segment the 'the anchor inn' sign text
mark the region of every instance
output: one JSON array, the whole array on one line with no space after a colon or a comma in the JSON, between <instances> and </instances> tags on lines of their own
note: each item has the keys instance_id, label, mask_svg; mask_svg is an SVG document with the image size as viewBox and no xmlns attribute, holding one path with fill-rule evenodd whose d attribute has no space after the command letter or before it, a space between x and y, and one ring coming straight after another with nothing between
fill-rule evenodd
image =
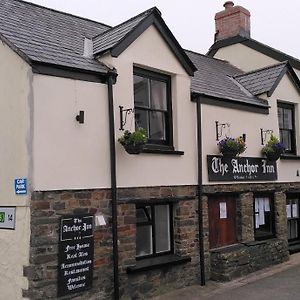
<instances>
[{"instance_id":1,"label":"'the anchor inn' sign text","mask_svg":"<svg viewBox=\"0 0 300 300\"><path fill-rule=\"evenodd\" d=\"M209 181L272 181L277 180L277 167L276 162L272 162L267 160L263 158L245 157L239 157L227 158L220 156L207 155L208 173Z\"/></svg>"}]
</instances>

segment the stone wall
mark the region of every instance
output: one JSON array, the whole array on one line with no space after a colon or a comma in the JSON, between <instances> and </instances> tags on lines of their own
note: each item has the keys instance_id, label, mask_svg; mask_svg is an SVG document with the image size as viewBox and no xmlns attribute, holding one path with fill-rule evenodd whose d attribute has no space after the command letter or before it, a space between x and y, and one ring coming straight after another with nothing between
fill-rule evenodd
<instances>
[{"instance_id":1,"label":"stone wall","mask_svg":"<svg viewBox=\"0 0 300 300\"><path fill-rule=\"evenodd\" d=\"M125 188L118 190L118 234L120 290L121 299L144 299L192 284L199 283L200 279L198 228L198 203L195 186L176 186L171 187ZM229 280L233 278L288 259L286 214L285 207L285 193L300 190L300 185L296 183L266 183L262 184L227 184L204 186L202 200L206 279ZM94 275L93 288L87 292L70 296L64 299L95 299L100 300L113 298L113 268L111 214L111 194L109 190L83 190L81 191L58 191L36 192L32 193L31 208L31 226L30 265L24 268L24 274L29 280L29 289L23 291L23 296L32 299L57 299L57 281L59 222L62 215L101 212L105 217L107 225L95 229L94 264ZM172 264L161 266L155 269L128 273L128 269L136 265L136 203L172 203L174 212L174 251L177 255L190 258L190 260L178 265ZM214 250L210 252L209 239L208 198L214 195L219 195L224 193L234 193L237 197L237 230L238 244L228 252ZM276 239L259 242L254 242L253 207L253 195L257 192L268 192L274 195Z\"/></svg>"},{"instance_id":2,"label":"stone wall","mask_svg":"<svg viewBox=\"0 0 300 300\"><path fill-rule=\"evenodd\" d=\"M24 276L28 277L29 285L28 290L23 291L23 296L32 299L57 299L57 277L58 255L59 227L59 221L61 216L69 214L78 214L89 213L94 214L97 210L102 212L105 216L107 221L107 225L96 229L94 233L95 242L94 251L94 275L93 288L85 293L76 294L65 299L73 298L82 300L87 299L111 299L113 290L113 276L111 220L111 195L109 191L105 190L85 190L83 191L64 191L42 192L34 192L32 196L31 205L31 231L30 254L30 265L24 268Z\"/></svg>"},{"instance_id":3,"label":"stone wall","mask_svg":"<svg viewBox=\"0 0 300 300\"><path fill-rule=\"evenodd\" d=\"M232 193L236 195L237 203L237 244L217 249L210 250L210 275L211 279L216 280L227 281L269 266L287 261L289 258L287 235L286 198L285 193L298 190L300 186L298 183L276 183L265 184L254 184L224 185L204 186L204 191L206 195L202 198L204 203L210 197L224 193ZM274 196L274 212L275 238L262 241L255 241L254 234L253 201L255 193L266 193ZM206 233L209 237L209 221Z\"/></svg>"},{"instance_id":4,"label":"stone wall","mask_svg":"<svg viewBox=\"0 0 300 300\"><path fill-rule=\"evenodd\" d=\"M118 189L118 236L120 293L121 299L142 299L199 282L199 276L200 268L199 263L198 224L196 188L189 186L181 187L157 187L122 189ZM62 191L34 192L31 201L31 226L30 265L24 268L24 274L29 280L29 289L23 291L23 296L32 299L57 299L57 276L58 256L59 224L60 218L64 215L80 214L101 212L105 217L107 225L95 228L94 237L95 242L94 251L94 273L93 288L88 291L65 297L62 299L98 299L113 299L113 259L111 217L111 194L109 190L85 190L81 191ZM127 268L136 264L136 212L135 208L136 203L146 202L151 203L172 203L174 212L174 250L177 255L190 257L191 261L183 264L164 266L153 270L127 274Z\"/></svg>"},{"instance_id":5,"label":"stone wall","mask_svg":"<svg viewBox=\"0 0 300 300\"><path fill-rule=\"evenodd\" d=\"M211 279L218 281L229 281L233 279L270 266L284 262L288 260L287 242L279 239L270 240L240 244L214 250L211 251Z\"/></svg>"},{"instance_id":6,"label":"stone wall","mask_svg":"<svg viewBox=\"0 0 300 300\"><path fill-rule=\"evenodd\" d=\"M197 201L195 193L196 187L182 186L184 187L170 187L135 189L123 189L119 191L120 200L118 213L119 231L119 248L121 293L121 299L144 299L193 284L198 283L200 270L199 260L198 229ZM161 203L172 203L173 207L174 245L174 253L182 257L190 257L192 261L177 265L163 265L158 268L151 270L140 271L127 273L127 268L136 265L136 246L135 205L138 203L158 204Z\"/></svg>"}]
</instances>

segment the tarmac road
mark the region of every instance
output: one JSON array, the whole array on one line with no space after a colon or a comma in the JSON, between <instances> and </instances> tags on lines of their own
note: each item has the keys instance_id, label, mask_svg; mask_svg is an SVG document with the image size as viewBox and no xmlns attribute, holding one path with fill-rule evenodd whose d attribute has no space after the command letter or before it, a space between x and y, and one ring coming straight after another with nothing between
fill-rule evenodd
<instances>
[{"instance_id":1,"label":"tarmac road","mask_svg":"<svg viewBox=\"0 0 300 300\"><path fill-rule=\"evenodd\" d=\"M210 281L208 281L205 287L202 287L197 285L181 289L152 299L153 300L300 300L300 252L291 256L290 260L288 262L265 269L248 275L242 278L237 279L227 283L221 283Z\"/></svg>"}]
</instances>

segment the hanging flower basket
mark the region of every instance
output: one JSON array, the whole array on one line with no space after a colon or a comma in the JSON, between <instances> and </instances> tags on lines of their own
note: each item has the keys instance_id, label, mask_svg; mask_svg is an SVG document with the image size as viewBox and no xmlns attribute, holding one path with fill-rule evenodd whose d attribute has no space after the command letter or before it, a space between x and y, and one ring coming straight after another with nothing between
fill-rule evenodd
<instances>
[{"instance_id":1,"label":"hanging flower basket","mask_svg":"<svg viewBox=\"0 0 300 300\"><path fill-rule=\"evenodd\" d=\"M123 146L125 150L128 154L137 154L141 153L144 147L144 144L140 144L132 145L134 144L130 145L131 144L127 145L126 144L124 145Z\"/></svg>"},{"instance_id":2,"label":"hanging flower basket","mask_svg":"<svg viewBox=\"0 0 300 300\"><path fill-rule=\"evenodd\" d=\"M279 139L273 135L272 134L269 140L266 145L262 148L262 154L266 156L267 160L272 161L277 161L284 152L285 151L285 147L283 143L280 143Z\"/></svg>"},{"instance_id":3,"label":"hanging flower basket","mask_svg":"<svg viewBox=\"0 0 300 300\"><path fill-rule=\"evenodd\" d=\"M129 154L137 154L141 153L147 141L146 133L145 129L139 127L136 131L132 132L126 130L122 136L118 139L118 142L124 147L125 151Z\"/></svg>"},{"instance_id":4,"label":"hanging flower basket","mask_svg":"<svg viewBox=\"0 0 300 300\"><path fill-rule=\"evenodd\" d=\"M244 140L241 138L243 137L233 138L227 137L218 142L218 147L221 154L225 157L235 157L240 154L244 152L246 150L246 146Z\"/></svg>"},{"instance_id":5,"label":"hanging flower basket","mask_svg":"<svg viewBox=\"0 0 300 300\"><path fill-rule=\"evenodd\" d=\"M273 162L278 160L280 157L282 153L278 152L268 152L265 154L268 161L273 161Z\"/></svg>"}]
</instances>

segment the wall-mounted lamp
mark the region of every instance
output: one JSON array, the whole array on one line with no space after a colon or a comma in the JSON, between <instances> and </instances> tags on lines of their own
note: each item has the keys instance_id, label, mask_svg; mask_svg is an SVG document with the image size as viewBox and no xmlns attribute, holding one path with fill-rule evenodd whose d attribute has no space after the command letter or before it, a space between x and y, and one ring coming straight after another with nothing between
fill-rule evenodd
<instances>
[{"instance_id":1,"label":"wall-mounted lamp","mask_svg":"<svg viewBox=\"0 0 300 300\"><path fill-rule=\"evenodd\" d=\"M219 138L222 137L223 133L223 130L227 128L229 129L230 128L230 124L228 123L221 123L220 125L218 121L215 121L216 127L216 140L219 141Z\"/></svg>"},{"instance_id":2,"label":"wall-mounted lamp","mask_svg":"<svg viewBox=\"0 0 300 300\"><path fill-rule=\"evenodd\" d=\"M124 130L124 127L127 121L127 116L132 113L134 112L134 108L124 109L123 110L123 106L119 106L120 112L120 126L119 130Z\"/></svg>"},{"instance_id":3,"label":"wall-mounted lamp","mask_svg":"<svg viewBox=\"0 0 300 300\"><path fill-rule=\"evenodd\" d=\"M246 141L246 134L242 134L242 138L245 143Z\"/></svg>"},{"instance_id":4,"label":"wall-mounted lamp","mask_svg":"<svg viewBox=\"0 0 300 300\"><path fill-rule=\"evenodd\" d=\"M95 218L95 227L105 226L106 224L105 218L103 214L101 212L97 212L95 215L94 220Z\"/></svg>"},{"instance_id":5,"label":"wall-mounted lamp","mask_svg":"<svg viewBox=\"0 0 300 300\"><path fill-rule=\"evenodd\" d=\"M263 130L263 128L260 129L261 135L261 145L264 145L266 141L268 135L272 135L273 134L273 130L270 130L266 129L268 130Z\"/></svg>"},{"instance_id":6,"label":"wall-mounted lamp","mask_svg":"<svg viewBox=\"0 0 300 300\"><path fill-rule=\"evenodd\" d=\"M77 120L80 124L84 124L84 111L79 111L79 113L76 117L76 122Z\"/></svg>"}]
</instances>

